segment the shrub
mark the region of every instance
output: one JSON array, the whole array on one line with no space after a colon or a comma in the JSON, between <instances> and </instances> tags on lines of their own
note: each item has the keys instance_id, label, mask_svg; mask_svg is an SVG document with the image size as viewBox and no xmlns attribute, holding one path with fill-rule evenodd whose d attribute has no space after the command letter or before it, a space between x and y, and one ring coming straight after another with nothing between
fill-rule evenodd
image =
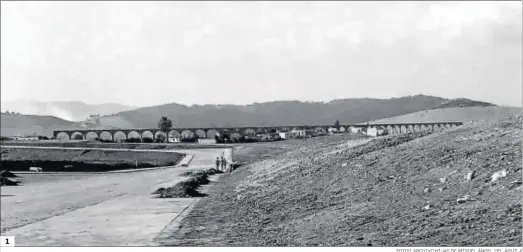
<instances>
[{"instance_id":1,"label":"shrub","mask_svg":"<svg viewBox=\"0 0 523 252\"><path fill-rule=\"evenodd\" d=\"M123 142L130 143L140 143L143 141L139 138L129 138L127 139Z\"/></svg>"}]
</instances>

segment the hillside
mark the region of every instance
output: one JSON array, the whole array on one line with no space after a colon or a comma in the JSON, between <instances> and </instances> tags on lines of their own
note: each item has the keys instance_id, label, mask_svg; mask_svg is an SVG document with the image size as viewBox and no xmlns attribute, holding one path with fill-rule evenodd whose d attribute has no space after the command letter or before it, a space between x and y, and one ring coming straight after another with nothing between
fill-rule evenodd
<instances>
[{"instance_id":1,"label":"hillside","mask_svg":"<svg viewBox=\"0 0 523 252\"><path fill-rule=\"evenodd\" d=\"M468 99L463 98L460 98L456 99L452 99L439 106L435 107L437 108L441 108L468 107L484 107L495 106L494 104L485 102L476 101Z\"/></svg>"},{"instance_id":2,"label":"hillside","mask_svg":"<svg viewBox=\"0 0 523 252\"><path fill-rule=\"evenodd\" d=\"M169 237L162 241L162 245L203 246L434 246L522 246L522 169L521 115L503 121L471 124L431 134L422 133L352 141L323 142L296 148L290 152L261 160L222 177L210 191L210 196L201 200L189 215L180 224L181 230L172 230Z\"/></svg>"},{"instance_id":3,"label":"hillside","mask_svg":"<svg viewBox=\"0 0 523 252\"><path fill-rule=\"evenodd\" d=\"M112 116L105 116L100 118L100 125L89 124L86 128L157 128L157 122L161 116L166 115L173 121L175 127L216 127L239 126L268 126L312 124L333 124L337 119L342 123L355 123L407 114L413 112L428 110L446 103L448 100L436 97L419 95L407 97L388 99L348 99L332 101L328 103L312 102L286 101L259 103L245 106L227 105L218 105L188 106L173 104L143 108L122 112ZM82 128L81 124L64 120L53 116L9 115L2 113L1 134L5 136L35 134L51 136L53 130L63 128ZM514 114L512 107L505 112L505 108L491 107L479 108L476 117L498 115ZM461 121L464 117L458 113L452 120ZM443 109L440 117L445 118L447 112ZM481 109L493 110L495 112L486 112Z\"/></svg>"},{"instance_id":4,"label":"hillside","mask_svg":"<svg viewBox=\"0 0 523 252\"><path fill-rule=\"evenodd\" d=\"M373 123L394 123L417 122L432 122L455 121L465 122L487 120L499 120L510 116L522 114L522 108L512 107L501 107L493 106L491 107L478 107L456 108L442 108L411 113L394 117L381 119L370 122Z\"/></svg>"},{"instance_id":5,"label":"hillside","mask_svg":"<svg viewBox=\"0 0 523 252\"><path fill-rule=\"evenodd\" d=\"M157 122L161 116L168 116L173 122L176 127L217 127L240 126L269 126L315 124L333 124L337 119L342 123L357 123L400 115L430 109L444 104L447 100L439 97L419 95L388 99L372 99L368 98L335 100L327 103L317 102L283 101L260 103L242 106L236 105L220 105L186 106L178 104L169 104L138 109L119 113L113 116L104 117L100 120L103 125L109 125L117 127L156 127Z\"/></svg>"},{"instance_id":6,"label":"hillside","mask_svg":"<svg viewBox=\"0 0 523 252\"><path fill-rule=\"evenodd\" d=\"M57 117L69 121L82 121L88 118L89 115L94 114L102 114L107 115L129 110L135 108L129 106L113 103L96 104L94 105L81 102L72 101L70 102L45 102L23 101L1 101L2 112L7 111L30 115L51 116Z\"/></svg>"},{"instance_id":7,"label":"hillside","mask_svg":"<svg viewBox=\"0 0 523 252\"><path fill-rule=\"evenodd\" d=\"M0 134L3 136L14 136L41 135L50 137L55 129L89 128L110 128L106 126L85 125L88 127L84 127L79 123L67 121L56 117L50 116L22 115L16 115L1 113L0 124Z\"/></svg>"}]
</instances>

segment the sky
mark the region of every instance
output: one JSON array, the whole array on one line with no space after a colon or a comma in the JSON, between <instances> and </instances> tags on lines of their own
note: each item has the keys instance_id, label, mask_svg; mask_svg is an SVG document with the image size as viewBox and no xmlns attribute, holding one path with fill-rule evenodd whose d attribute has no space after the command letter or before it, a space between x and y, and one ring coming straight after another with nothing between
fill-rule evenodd
<instances>
[{"instance_id":1,"label":"sky","mask_svg":"<svg viewBox=\"0 0 523 252\"><path fill-rule=\"evenodd\" d=\"M451 98L463 97L510 106L522 106L522 1L506 2L426 2L341 2L261 2L245 1L174 2L128 1L32 2L10 1L1 3L1 99L5 101L20 100L49 101L81 101L92 104L112 102L135 106L147 106L167 103L196 104L246 104L277 100L328 101L336 99L368 97L385 98L422 94Z\"/></svg>"}]
</instances>

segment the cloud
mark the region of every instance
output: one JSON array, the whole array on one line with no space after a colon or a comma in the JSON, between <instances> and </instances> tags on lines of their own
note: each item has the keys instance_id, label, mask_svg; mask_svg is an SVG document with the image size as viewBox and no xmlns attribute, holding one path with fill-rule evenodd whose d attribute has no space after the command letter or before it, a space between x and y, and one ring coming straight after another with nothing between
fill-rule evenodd
<instances>
[{"instance_id":1,"label":"cloud","mask_svg":"<svg viewBox=\"0 0 523 252\"><path fill-rule=\"evenodd\" d=\"M189 31L184 33L183 39L184 43L188 46L192 46L199 42L205 35L210 35L216 32L217 28L216 24L208 23L200 30L195 30Z\"/></svg>"},{"instance_id":2,"label":"cloud","mask_svg":"<svg viewBox=\"0 0 523 252\"><path fill-rule=\"evenodd\" d=\"M294 47L296 45L296 41L295 34L293 30L290 30L286 32L285 36L285 40L286 44L290 47Z\"/></svg>"}]
</instances>

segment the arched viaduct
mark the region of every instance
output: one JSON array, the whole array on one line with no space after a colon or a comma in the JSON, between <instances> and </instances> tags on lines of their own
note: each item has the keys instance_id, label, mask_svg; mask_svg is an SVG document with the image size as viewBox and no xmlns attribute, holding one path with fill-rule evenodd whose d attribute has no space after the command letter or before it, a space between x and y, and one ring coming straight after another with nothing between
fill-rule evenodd
<instances>
[{"instance_id":1,"label":"arched viaduct","mask_svg":"<svg viewBox=\"0 0 523 252\"><path fill-rule=\"evenodd\" d=\"M430 130L431 131L437 131L446 128L455 127L464 124L460 122L436 122L434 123L409 123L387 124L371 124L341 125L338 127L322 125L313 126L309 125L293 126L261 127L238 127L216 128L179 128L173 129L169 132L169 136L178 137L182 136L189 137L196 135L200 138L213 138L218 134L222 135L227 132L229 135L244 136L253 136L257 134L262 134L278 132L283 132L293 130L307 130L317 132L327 132L331 129L335 129L339 132L351 132L351 128L358 128L363 129L369 127L375 127L387 129L390 134L400 134ZM98 138L100 139L109 138L110 140L135 138L142 139L146 137L156 139L159 134L165 134L158 129L107 129L97 130L72 129L68 130L54 130L53 135L56 140L60 136L67 137L67 139L81 139L85 140Z\"/></svg>"}]
</instances>

